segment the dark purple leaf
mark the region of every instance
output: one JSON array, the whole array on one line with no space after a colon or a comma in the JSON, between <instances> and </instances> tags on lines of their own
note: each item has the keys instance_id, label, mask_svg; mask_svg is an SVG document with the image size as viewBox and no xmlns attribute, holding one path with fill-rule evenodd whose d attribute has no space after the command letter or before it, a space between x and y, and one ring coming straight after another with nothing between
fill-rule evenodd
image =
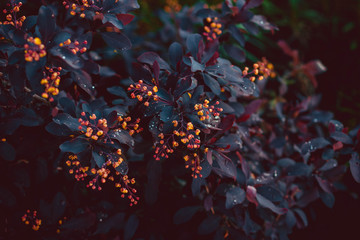
<instances>
[{"instance_id":1,"label":"dark purple leaf","mask_svg":"<svg viewBox=\"0 0 360 240\"><path fill-rule=\"evenodd\" d=\"M213 164L212 151L213 150L208 150L208 152L206 154L206 159L210 166L211 165Z\"/></svg>"},{"instance_id":2,"label":"dark purple leaf","mask_svg":"<svg viewBox=\"0 0 360 240\"><path fill-rule=\"evenodd\" d=\"M79 131L79 126L81 126L81 125L78 120L78 119L73 117L67 113L61 113L59 114L53 118L53 121L57 124L62 125L62 124L68 127L70 130L75 131Z\"/></svg>"},{"instance_id":3,"label":"dark purple leaf","mask_svg":"<svg viewBox=\"0 0 360 240\"><path fill-rule=\"evenodd\" d=\"M137 216L134 214L130 216L125 225L124 230L124 240L130 240L134 235L137 229L139 224L139 220Z\"/></svg>"},{"instance_id":4,"label":"dark purple leaf","mask_svg":"<svg viewBox=\"0 0 360 240\"><path fill-rule=\"evenodd\" d=\"M21 30L17 29L15 29L13 30L8 32L8 35L10 39L11 39L14 44L19 45L24 45L26 43L26 39L25 32Z\"/></svg>"},{"instance_id":5,"label":"dark purple leaf","mask_svg":"<svg viewBox=\"0 0 360 240\"><path fill-rule=\"evenodd\" d=\"M42 37L42 39L45 45L46 45L50 38L53 34L54 33L56 28L56 24L55 15L51 9L52 8L47 7L43 5L43 6L40 7L37 20L37 26L39 27L39 31Z\"/></svg>"},{"instance_id":6,"label":"dark purple leaf","mask_svg":"<svg viewBox=\"0 0 360 240\"><path fill-rule=\"evenodd\" d=\"M174 113L174 107L170 106L164 106L161 111L160 114L160 120L164 122L167 122L171 120Z\"/></svg>"},{"instance_id":7,"label":"dark purple leaf","mask_svg":"<svg viewBox=\"0 0 360 240\"><path fill-rule=\"evenodd\" d=\"M258 100L254 100L248 104L245 108L245 110L244 114L246 114L250 115L256 113L264 102L264 100L260 99L256 99Z\"/></svg>"},{"instance_id":8,"label":"dark purple leaf","mask_svg":"<svg viewBox=\"0 0 360 240\"><path fill-rule=\"evenodd\" d=\"M97 166L100 168L104 167L105 161L105 159L106 161L105 156L101 155L94 151L92 152L92 156Z\"/></svg>"},{"instance_id":9,"label":"dark purple leaf","mask_svg":"<svg viewBox=\"0 0 360 240\"><path fill-rule=\"evenodd\" d=\"M99 223L95 232L94 235L99 234L107 234L110 230L115 229L117 230L122 228L124 223L125 214L123 213L118 213L108 218L104 221Z\"/></svg>"},{"instance_id":10,"label":"dark purple leaf","mask_svg":"<svg viewBox=\"0 0 360 240\"><path fill-rule=\"evenodd\" d=\"M249 235L251 234L249 233L255 233L261 229L262 228L251 219L249 214L248 211L245 211L245 221L244 226L243 228L246 234Z\"/></svg>"},{"instance_id":11,"label":"dark purple leaf","mask_svg":"<svg viewBox=\"0 0 360 240\"><path fill-rule=\"evenodd\" d=\"M74 101L66 97L63 97L59 99L59 103L64 112L70 114L70 115L75 116L76 114L75 106Z\"/></svg>"},{"instance_id":12,"label":"dark purple leaf","mask_svg":"<svg viewBox=\"0 0 360 240\"><path fill-rule=\"evenodd\" d=\"M245 52L240 48L235 45L224 45L224 48L228 55L235 60L241 63L245 61L246 59Z\"/></svg>"},{"instance_id":13,"label":"dark purple leaf","mask_svg":"<svg viewBox=\"0 0 360 240\"><path fill-rule=\"evenodd\" d=\"M191 64L191 71L194 73L198 71L203 72L205 68L205 66L197 61L192 57L191 56L189 57ZM186 61L185 59L187 58L183 58L184 62Z\"/></svg>"},{"instance_id":14,"label":"dark purple leaf","mask_svg":"<svg viewBox=\"0 0 360 240\"><path fill-rule=\"evenodd\" d=\"M246 189L246 197L248 201L253 203L257 206L258 206L258 202L256 198L257 194L257 191L255 187L248 185Z\"/></svg>"},{"instance_id":15,"label":"dark purple leaf","mask_svg":"<svg viewBox=\"0 0 360 240\"><path fill-rule=\"evenodd\" d=\"M304 163L295 163L295 164L288 167L287 170L287 175L290 176L309 176L313 169L311 166L307 165Z\"/></svg>"},{"instance_id":16,"label":"dark purple leaf","mask_svg":"<svg viewBox=\"0 0 360 240\"><path fill-rule=\"evenodd\" d=\"M139 62L148 64L151 66L153 66L154 62L157 61L159 65L160 69L169 71L170 73L171 69L167 62L162 59L157 53L153 52L145 52L136 59L139 61Z\"/></svg>"},{"instance_id":17,"label":"dark purple leaf","mask_svg":"<svg viewBox=\"0 0 360 240\"><path fill-rule=\"evenodd\" d=\"M11 207L15 205L17 200L13 193L6 189L0 186L0 201L3 205L7 207Z\"/></svg>"},{"instance_id":18,"label":"dark purple leaf","mask_svg":"<svg viewBox=\"0 0 360 240\"><path fill-rule=\"evenodd\" d=\"M6 142L0 142L0 154L1 158L2 158L7 161L13 161L15 159L16 153L14 147L10 144Z\"/></svg>"},{"instance_id":19,"label":"dark purple leaf","mask_svg":"<svg viewBox=\"0 0 360 240\"><path fill-rule=\"evenodd\" d=\"M272 202L261 195L257 193L256 196L257 202L258 200L259 205L265 208L267 208L280 215L285 214L288 210L288 209L275 206Z\"/></svg>"},{"instance_id":20,"label":"dark purple leaf","mask_svg":"<svg viewBox=\"0 0 360 240\"><path fill-rule=\"evenodd\" d=\"M101 34L104 40L109 47L117 49L121 51L127 50L131 48L132 45L131 44L130 40L123 34L119 32L102 32Z\"/></svg>"},{"instance_id":21,"label":"dark purple leaf","mask_svg":"<svg viewBox=\"0 0 360 240\"><path fill-rule=\"evenodd\" d=\"M128 131L122 130L113 130L108 133L108 134L110 138L118 141L119 143L128 145L129 146L134 146L134 141L132 137L130 135Z\"/></svg>"},{"instance_id":22,"label":"dark purple leaf","mask_svg":"<svg viewBox=\"0 0 360 240\"><path fill-rule=\"evenodd\" d=\"M221 217L217 215L210 215L210 216L203 220L200 224L198 228L198 234L203 235L209 234L215 231L218 227L220 223L221 219Z\"/></svg>"},{"instance_id":23,"label":"dark purple leaf","mask_svg":"<svg viewBox=\"0 0 360 240\"><path fill-rule=\"evenodd\" d=\"M117 14L117 19L121 21L124 26L128 24L133 20L135 16L131 14Z\"/></svg>"},{"instance_id":24,"label":"dark purple leaf","mask_svg":"<svg viewBox=\"0 0 360 240\"><path fill-rule=\"evenodd\" d=\"M62 192L58 192L55 196L52 202L51 221L52 223L56 223L63 215L65 210L66 204L66 200L65 196Z\"/></svg>"},{"instance_id":25,"label":"dark purple leaf","mask_svg":"<svg viewBox=\"0 0 360 240\"><path fill-rule=\"evenodd\" d=\"M172 67L176 69L177 65L181 60L183 55L183 51L182 46L177 42L175 42L171 44L169 48L169 57L170 63L172 66Z\"/></svg>"},{"instance_id":26,"label":"dark purple leaf","mask_svg":"<svg viewBox=\"0 0 360 240\"><path fill-rule=\"evenodd\" d=\"M334 114L332 112L326 111L314 110L314 112L313 110L309 116L313 123L324 123L326 124L333 118Z\"/></svg>"},{"instance_id":27,"label":"dark purple leaf","mask_svg":"<svg viewBox=\"0 0 360 240\"><path fill-rule=\"evenodd\" d=\"M238 156L241 166L242 171L244 174L247 180L249 178L250 174L250 169L246 161L239 152L236 152L237 157Z\"/></svg>"},{"instance_id":28,"label":"dark purple leaf","mask_svg":"<svg viewBox=\"0 0 360 240\"><path fill-rule=\"evenodd\" d=\"M266 18L264 16L260 15L254 15L252 19L251 18L251 22L252 22L256 24L265 30L271 30L269 31L278 30L278 28L274 25L268 22Z\"/></svg>"},{"instance_id":29,"label":"dark purple leaf","mask_svg":"<svg viewBox=\"0 0 360 240\"><path fill-rule=\"evenodd\" d=\"M331 183L326 180L321 178L322 177L316 176L315 177L318 183L322 190L323 190L328 193L329 193L333 192L331 190Z\"/></svg>"},{"instance_id":30,"label":"dark purple leaf","mask_svg":"<svg viewBox=\"0 0 360 240\"><path fill-rule=\"evenodd\" d=\"M296 208L298 209L294 209L294 211L300 218L302 222L301 225L302 226L306 227L308 225L308 221L306 216L304 212L300 209Z\"/></svg>"},{"instance_id":31,"label":"dark purple leaf","mask_svg":"<svg viewBox=\"0 0 360 240\"><path fill-rule=\"evenodd\" d=\"M127 95L127 92L125 91L123 87L119 86L114 86L107 88L107 91L112 94L116 96L123 97L124 99Z\"/></svg>"},{"instance_id":32,"label":"dark purple leaf","mask_svg":"<svg viewBox=\"0 0 360 240\"><path fill-rule=\"evenodd\" d=\"M327 71L327 68L324 66L320 60L312 60L314 61L310 61L303 66L303 67L309 74L313 75L317 75L323 73Z\"/></svg>"},{"instance_id":33,"label":"dark purple leaf","mask_svg":"<svg viewBox=\"0 0 360 240\"><path fill-rule=\"evenodd\" d=\"M72 134L74 132L67 127L68 126L56 124L55 122L50 122L45 128L48 132L54 135L59 136L68 136Z\"/></svg>"},{"instance_id":34,"label":"dark purple leaf","mask_svg":"<svg viewBox=\"0 0 360 240\"><path fill-rule=\"evenodd\" d=\"M77 85L83 90L91 96L95 95L94 94L94 89L95 89L92 84L92 79L89 73L86 72L82 70L78 70L73 72L72 73L74 81L78 84Z\"/></svg>"},{"instance_id":35,"label":"dark purple leaf","mask_svg":"<svg viewBox=\"0 0 360 240\"><path fill-rule=\"evenodd\" d=\"M193 57L197 60L199 61L199 59L197 57L199 50L200 41L202 41L202 39L201 35L197 34L191 34L187 37L186 42L186 44L187 48L190 52Z\"/></svg>"},{"instance_id":36,"label":"dark purple leaf","mask_svg":"<svg viewBox=\"0 0 360 240\"><path fill-rule=\"evenodd\" d=\"M236 167L231 159L228 158L224 155L215 151L214 150L213 154L220 168L221 169L214 168L214 170L220 170L221 175L224 175L231 178L236 179L237 171L236 172Z\"/></svg>"},{"instance_id":37,"label":"dark purple leaf","mask_svg":"<svg viewBox=\"0 0 360 240\"><path fill-rule=\"evenodd\" d=\"M245 9L249 9L260 6L263 2L265 0L247 0L245 7Z\"/></svg>"},{"instance_id":38,"label":"dark purple leaf","mask_svg":"<svg viewBox=\"0 0 360 240\"><path fill-rule=\"evenodd\" d=\"M159 82L160 68L159 63L155 60L152 66L153 73L156 84L157 83Z\"/></svg>"},{"instance_id":39,"label":"dark purple leaf","mask_svg":"<svg viewBox=\"0 0 360 240\"><path fill-rule=\"evenodd\" d=\"M239 29L234 25L230 25L228 29L230 33L234 38L240 45L240 46L244 47L245 43L245 39L243 35Z\"/></svg>"},{"instance_id":40,"label":"dark purple leaf","mask_svg":"<svg viewBox=\"0 0 360 240\"><path fill-rule=\"evenodd\" d=\"M121 175L125 175L127 174L129 169L128 164L128 162L127 161L123 161L116 169L116 171L120 172Z\"/></svg>"},{"instance_id":41,"label":"dark purple leaf","mask_svg":"<svg viewBox=\"0 0 360 240\"><path fill-rule=\"evenodd\" d=\"M147 173L148 183L145 189L145 200L147 204L151 205L155 203L158 197L159 187L161 181L162 171L162 166L160 161L156 161L155 159L151 159L148 163L147 168Z\"/></svg>"},{"instance_id":42,"label":"dark purple leaf","mask_svg":"<svg viewBox=\"0 0 360 240\"><path fill-rule=\"evenodd\" d=\"M50 52L53 56L58 57L71 67L71 68L76 69L80 69L84 66L84 62L82 58L80 58L69 49L64 47L55 47L51 49Z\"/></svg>"},{"instance_id":43,"label":"dark purple leaf","mask_svg":"<svg viewBox=\"0 0 360 240\"><path fill-rule=\"evenodd\" d=\"M74 217L64 223L61 227L61 228L71 230L75 230L79 231L87 229L94 225L95 222L97 217L96 218L96 214L91 212L87 212L89 213L85 213L79 216Z\"/></svg>"},{"instance_id":44,"label":"dark purple leaf","mask_svg":"<svg viewBox=\"0 0 360 240\"><path fill-rule=\"evenodd\" d=\"M322 168L319 168L319 171L326 171L334 168L338 166L338 164L336 160L334 159L329 159L325 164L320 167Z\"/></svg>"},{"instance_id":45,"label":"dark purple leaf","mask_svg":"<svg viewBox=\"0 0 360 240\"><path fill-rule=\"evenodd\" d=\"M278 159L277 164L278 166L284 168L286 168L290 166L295 164L295 161L293 159L287 158L283 158L279 160Z\"/></svg>"},{"instance_id":46,"label":"dark purple leaf","mask_svg":"<svg viewBox=\"0 0 360 240\"><path fill-rule=\"evenodd\" d=\"M303 193L300 199L298 200L297 205L300 207L305 207L310 203L318 199L319 197L319 192L318 188L312 188L311 190L305 191Z\"/></svg>"},{"instance_id":47,"label":"dark purple leaf","mask_svg":"<svg viewBox=\"0 0 360 240\"><path fill-rule=\"evenodd\" d=\"M193 178L191 188L193 196L197 196L200 192L202 186L206 184L206 182L204 178Z\"/></svg>"},{"instance_id":48,"label":"dark purple leaf","mask_svg":"<svg viewBox=\"0 0 360 240\"><path fill-rule=\"evenodd\" d=\"M226 201L225 205L228 210L236 205L240 204L245 200L246 194L244 190L239 187L236 187L232 188L226 192Z\"/></svg>"},{"instance_id":49,"label":"dark purple leaf","mask_svg":"<svg viewBox=\"0 0 360 240\"><path fill-rule=\"evenodd\" d=\"M358 153L353 153L349 162L350 166L350 170L352 175L356 182L360 183L360 161Z\"/></svg>"},{"instance_id":50,"label":"dark purple leaf","mask_svg":"<svg viewBox=\"0 0 360 240\"><path fill-rule=\"evenodd\" d=\"M180 78L177 83L176 88L174 92L174 97L176 97L176 98L180 96L188 90L189 90L192 84L192 79L189 77L185 77L187 78Z\"/></svg>"},{"instance_id":51,"label":"dark purple leaf","mask_svg":"<svg viewBox=\"0 0 360 240\"><path fill-rule=\"evenodd\" d=\"M263 196L267 199L273 202L279 202L283 200L283 195L280 191L275 188L271 186L265 185L258 187L257 190L258 193Z\"/></svg>"},{"instance_id":52,"label":"dark purple leaf","mask_svg":"<svg viewBox=\"0 0 360 240\"><path fill-rule=\"evenodd\" d=\"M203 74L204 81L206 86L208 86L215 95L219 96L221 93L221 89L220 85L217 80L213 78L208 74Z\"/></svg>"},{"instance_id":53,"label":"dark purple leaf","mask_svg":"<svg viewBox=\"0 0 360 240\"><path fill-rule=\"evenodd\" d=\"M123 29L123 24L115 15L111 14L104 14L103 16L102 23L104 24L108 22L112 24L115 27L119 29Z\"/></svg>"},{"instance_id":54,"label":"dark purple leaf","mask_svg":"<svg viewBox=\"0 0 360 240\"><path fill-rule=\"evenodd\" d=\"M321 149L331 144L330 143L330 142L326 140L326 139L322 137L318 137L306 142L302 145L301 150L302 155L304 155L308 153L313 152L319 149Z\"/></svg>"},{"instance_id":55,"label":"dark purple leaf","mask_svg":"<svg viewBox=\"0 0 360 240\"><path fill-rule=\"evenodd\" d=\"M111 13L127 13L134 10L139 8L140 6L137 1L138 0L120 0L115 4L113 4L114 0L107 0L104 2L108 2L109 10L106 11L109 11Z\"/></svg>"},{"instance_id":56,"label":"dark purple leaf","mask_svg":"<svg viewBox=\"0 0 360 240\"><path fill-rule=\"evenodd\" d=\"M188 206L190 207L185 207L178 210L175 214L173 218L173 223L177 225L187 222L195 215L195 213L199 211L200 207L198 206Z\"/></svg>"},{"instance_id":57,"label":"dark purple leaf","mask_svg":"<svg viewBox=\"0 0 360 240\"><path fill-rule=\"evenodd\" d=\"M204 208L206 211L210 211L213 206L213 202L212 195L208 195L204 200Z\"/></svg>"},{"instance_id":58,"label":"dark purple leaf","mask_svg":"<svg viewBox=\"0 0 360 240\"><path fill-rule=\"evenodd\" d=\"M293 211L289 210L286 214L285 216L285 220L287 225L289 228L293 228L295 225L297 221L296 217Z\"/></svg>"},{"instance_id":59,"label":"dark purple leaf","mask_svg":"<svg viewBox=\"0 0 360 240\"><path fill-rule=\"evenodd\" d=\"M334 131L336 132L331 133L330 137L337 141L339 141L345 144L353 144L353 142L351 138L346 134L342 132L338 131Z\"/></svg>"},{"instance_id":60,"label":"dark purple leaf","mask_svg":"<svg viewBox=\"0 0 360 240\"><path fill-rule=\"evenodd\" d=\"M325 160L329 160L333 158L335 153L333 149L332 148L328 148L324 150L322 154L322 158Z\"/></svg>"},{"instance_id":61,"label":"dark purple leaf","mask_svg":"<svg viewBox=\"0 0 360 240\"><path fill-rule=\"evenodd\" d=\"M333 207L335 203L335 199L334 195L330 192L320 191L320 197L323 202L327 207L331 208Z\"/></svg>"},{"instance_id":62,"label":"dark purple leaf","mask_svg":"<svg viewBox=\"0 0 360 240\"><path fill-rule=\"evenodd\" d=\"M36 62L36 61L26 63L25 66L26 77L28 78L32 88L33 89L36 91L40 90L41 89L42 90L43 88L40 83L41 79L44 77L43 70L44 65L45 67L46 62L46 58L40 58L40 60Z\"/></svg>"},{"instance_id":63,"label":"dark purple leaf","mask_svg":"<svg viewBox=\"0 0 360 240\"><path fill-rule=\"evenodd\" d=\"M29 32L31 28L33 28L35 25L37 21L38 16L32 15L34 16L27 16L25 20L22 25L22 30L26 31L24 32Z\"/></svg>"},{"instance_id":64,"label":"dark purple leaf","mask_svg":"<svg viewBox=\"0 0 360 240\"><path fill-rule=\"evenodd\" d=\"M212 166L210 165L208 161L204 160L206 161L204 161L200 164L202 168L202 171L201 169L200 173L202 176L202 178L205 178L209 176L212 170Z\"/></svg>"},{"instance_id":65,"label":"dark purple leaf","mask_svg":"<svg viewBox=\"0 0 360 240\"><path fill-rule=\"evenodd\" d=\"M81 138L75 138L75 139L65 142L59 146L60 150L63 152L70 152L76 154L77 154L86 150L90 146L89 142L85 139Z\"/></svg>"}]
</instances>

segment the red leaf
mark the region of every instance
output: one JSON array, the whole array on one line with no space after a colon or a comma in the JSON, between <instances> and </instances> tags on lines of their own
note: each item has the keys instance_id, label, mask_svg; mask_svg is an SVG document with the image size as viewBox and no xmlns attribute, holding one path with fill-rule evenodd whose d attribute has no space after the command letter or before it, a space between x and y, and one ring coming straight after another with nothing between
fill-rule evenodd
<instances>
[{"instance_id":1,"label":"red leaf","mask_svg":"<svg viewBox=\"0 0 360 240\"><path fill-rule=\"evenodd\" d=\"M343 143L339 141L334 144L333 145L333 150L335 151L343 148Z\"/></svg>"},{"instance_id":2,"label":"red leaf","mask_svg":"<svg viewBox=\"0 0 360 240\"><path fill-rule=\"evenodd\" d=\"M206 155L206 158L210 165L212 165L213 161L212 156L212 151L210 150L209 149Z\"/></svg>"},{"instance_id":3,"label":"red leaf","mask_svg":"<svg viewBox=\"0 0 360 240\"><path fill-rule=\"evenodd\" d=\"M278 46L282 49L285 54L293 58L294 64L295 65L299 64L299 60L298 51L296 50L292 50L286 42L282 40L281 40L279 41L278 42Z\"/></svg>"},{"instance_id":4,"label":"red leaf","mask_svg":"<svg viewBox=\"0 0 360 240\"><path fill-rule=\"evenodd\" d=\"M257 192L255 187L251 186L247 186L246 193L246 197L248 201L253 203L257 206L258 206L258 202L256 198Z\"/></svg>"},{"instance_id":5,"label":"red leaf","mask_svg":"<svg viewBox=\"0 0 360 240\"><path fill-rule=\"evenodd\" d=\"M117 16L118 20L120 20L123 24L124 26L128 24L134 19L134 15L128 14L118 14Z\"/></svg>"}]
</instances>

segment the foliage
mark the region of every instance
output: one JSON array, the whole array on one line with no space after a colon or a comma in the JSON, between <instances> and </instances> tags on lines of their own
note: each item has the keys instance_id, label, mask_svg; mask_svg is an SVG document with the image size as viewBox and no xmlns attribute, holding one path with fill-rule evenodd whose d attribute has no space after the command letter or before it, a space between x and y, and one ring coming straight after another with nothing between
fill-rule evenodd
<instances>
[{"instance_id":1,"label":"foliage","mask_svg":"<svg viewBox=\"0 0 360 240\"><path fill-rule=\"evenodd\" d=\"M277 43L286 56L291 57L292 64L279 73L270 61L247 50L247 42L256 41L261 31L274 32L279 30L263 16L255 14L254 9L262 4L262 0L249 0L227 1L213 5L198 3L190 7L181 5L175 1L167 1L164 9L157 9L161 27L153 31L139 33L142 19L135 17L140 7L136 0L100 0L23 2L12 0L4 7L4 20L0 24L1 112L0 141L1 163L0 206L2 212L3 236L13 240L26 235L40 239L144 239L182 238L247 239L287 239L295 227L300 228L309 225L304 209L312 202L319 199L330 208L335 204L334 192L344 189L340 179L349 169L356 182L360 182L360 162L359 158L360 126L350 130L334 118L335 114L317 109L321 97L314 93L317 86L315 75L327 70L318 59L302 64L296 50L292 50L285 42ZM306 88L293 88L291 81L301 82Z\"/></svg>"}]
</instances>

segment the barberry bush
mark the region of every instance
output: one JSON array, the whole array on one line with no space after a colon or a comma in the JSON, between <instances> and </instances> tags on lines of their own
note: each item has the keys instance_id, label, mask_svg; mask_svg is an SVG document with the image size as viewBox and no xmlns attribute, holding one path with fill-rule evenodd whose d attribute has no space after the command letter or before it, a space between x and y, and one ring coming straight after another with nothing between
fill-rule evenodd
<instances>
[{"instance_id":1,"label":"barberry bush","mask_svg":"<svg viewBox=\"0 0 360 240\"><path fill-rule=\"evenodd\" d=\"M10 0L1 2L0 43L0 116L1 180L0 184L1 236L7 239L21 239L25 236L37 239L287 239L294 229L308 226L308 215L304 211L310 203L320 200L331 209L335 203L334 192L346 189L340 179L350 171L356 182L360 182L360 161L359 156L360 126L350 129L337 120L333 113L319 110L320 96L316 94L316 75L327 70L318 59L303 64L297 52L282 40L277 45L292 64L281 66L274 65L266 52L256 47L261 34L275 34L279 29L256 11L262 0L223 1L215 4L199 2L187 7L174 0L152 6L145 4L144 11L136 0L108 0L22 1ZM149 13L157 15L147 18Z\"/></svg>"}]
</instances>

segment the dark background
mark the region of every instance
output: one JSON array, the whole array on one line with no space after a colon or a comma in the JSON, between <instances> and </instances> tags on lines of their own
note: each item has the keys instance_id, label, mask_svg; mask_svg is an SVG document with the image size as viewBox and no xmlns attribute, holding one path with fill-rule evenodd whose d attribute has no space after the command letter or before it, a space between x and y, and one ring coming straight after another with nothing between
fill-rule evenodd
<instances>
[{"instance_id":1,"label":"dark background","mask_svg":"<svg viewBox=\"0 0 360 240\"><path fill-rule=\"evenodd\" d=\"M322 94L321 109L334 112L335 118L343 122L350 129L360 122L360 50L360 1L356 0L343 1L337 0L315 0L311 1L291 0L281 0L273 1L265 0L261 11L268 19L279 27L279 31L269 38L275 41L283 38L293 49L298 49L303 63L318 58L327 67L327 71L317 77L319 85L315 92ZM311 205L307 212L308 216L314 216L309 222L309 226L304 229L294 231L290 238L291 240L310 239L359 239L359 231L360 201L357 196L360 192L360 185L354 182L349 173L342 179L352 194L341 192L335 194L336 199L334 209L329 209L319 200ZM276 55L267 55L272 61L276 61Z\"/></svg>"}]
</instances>

